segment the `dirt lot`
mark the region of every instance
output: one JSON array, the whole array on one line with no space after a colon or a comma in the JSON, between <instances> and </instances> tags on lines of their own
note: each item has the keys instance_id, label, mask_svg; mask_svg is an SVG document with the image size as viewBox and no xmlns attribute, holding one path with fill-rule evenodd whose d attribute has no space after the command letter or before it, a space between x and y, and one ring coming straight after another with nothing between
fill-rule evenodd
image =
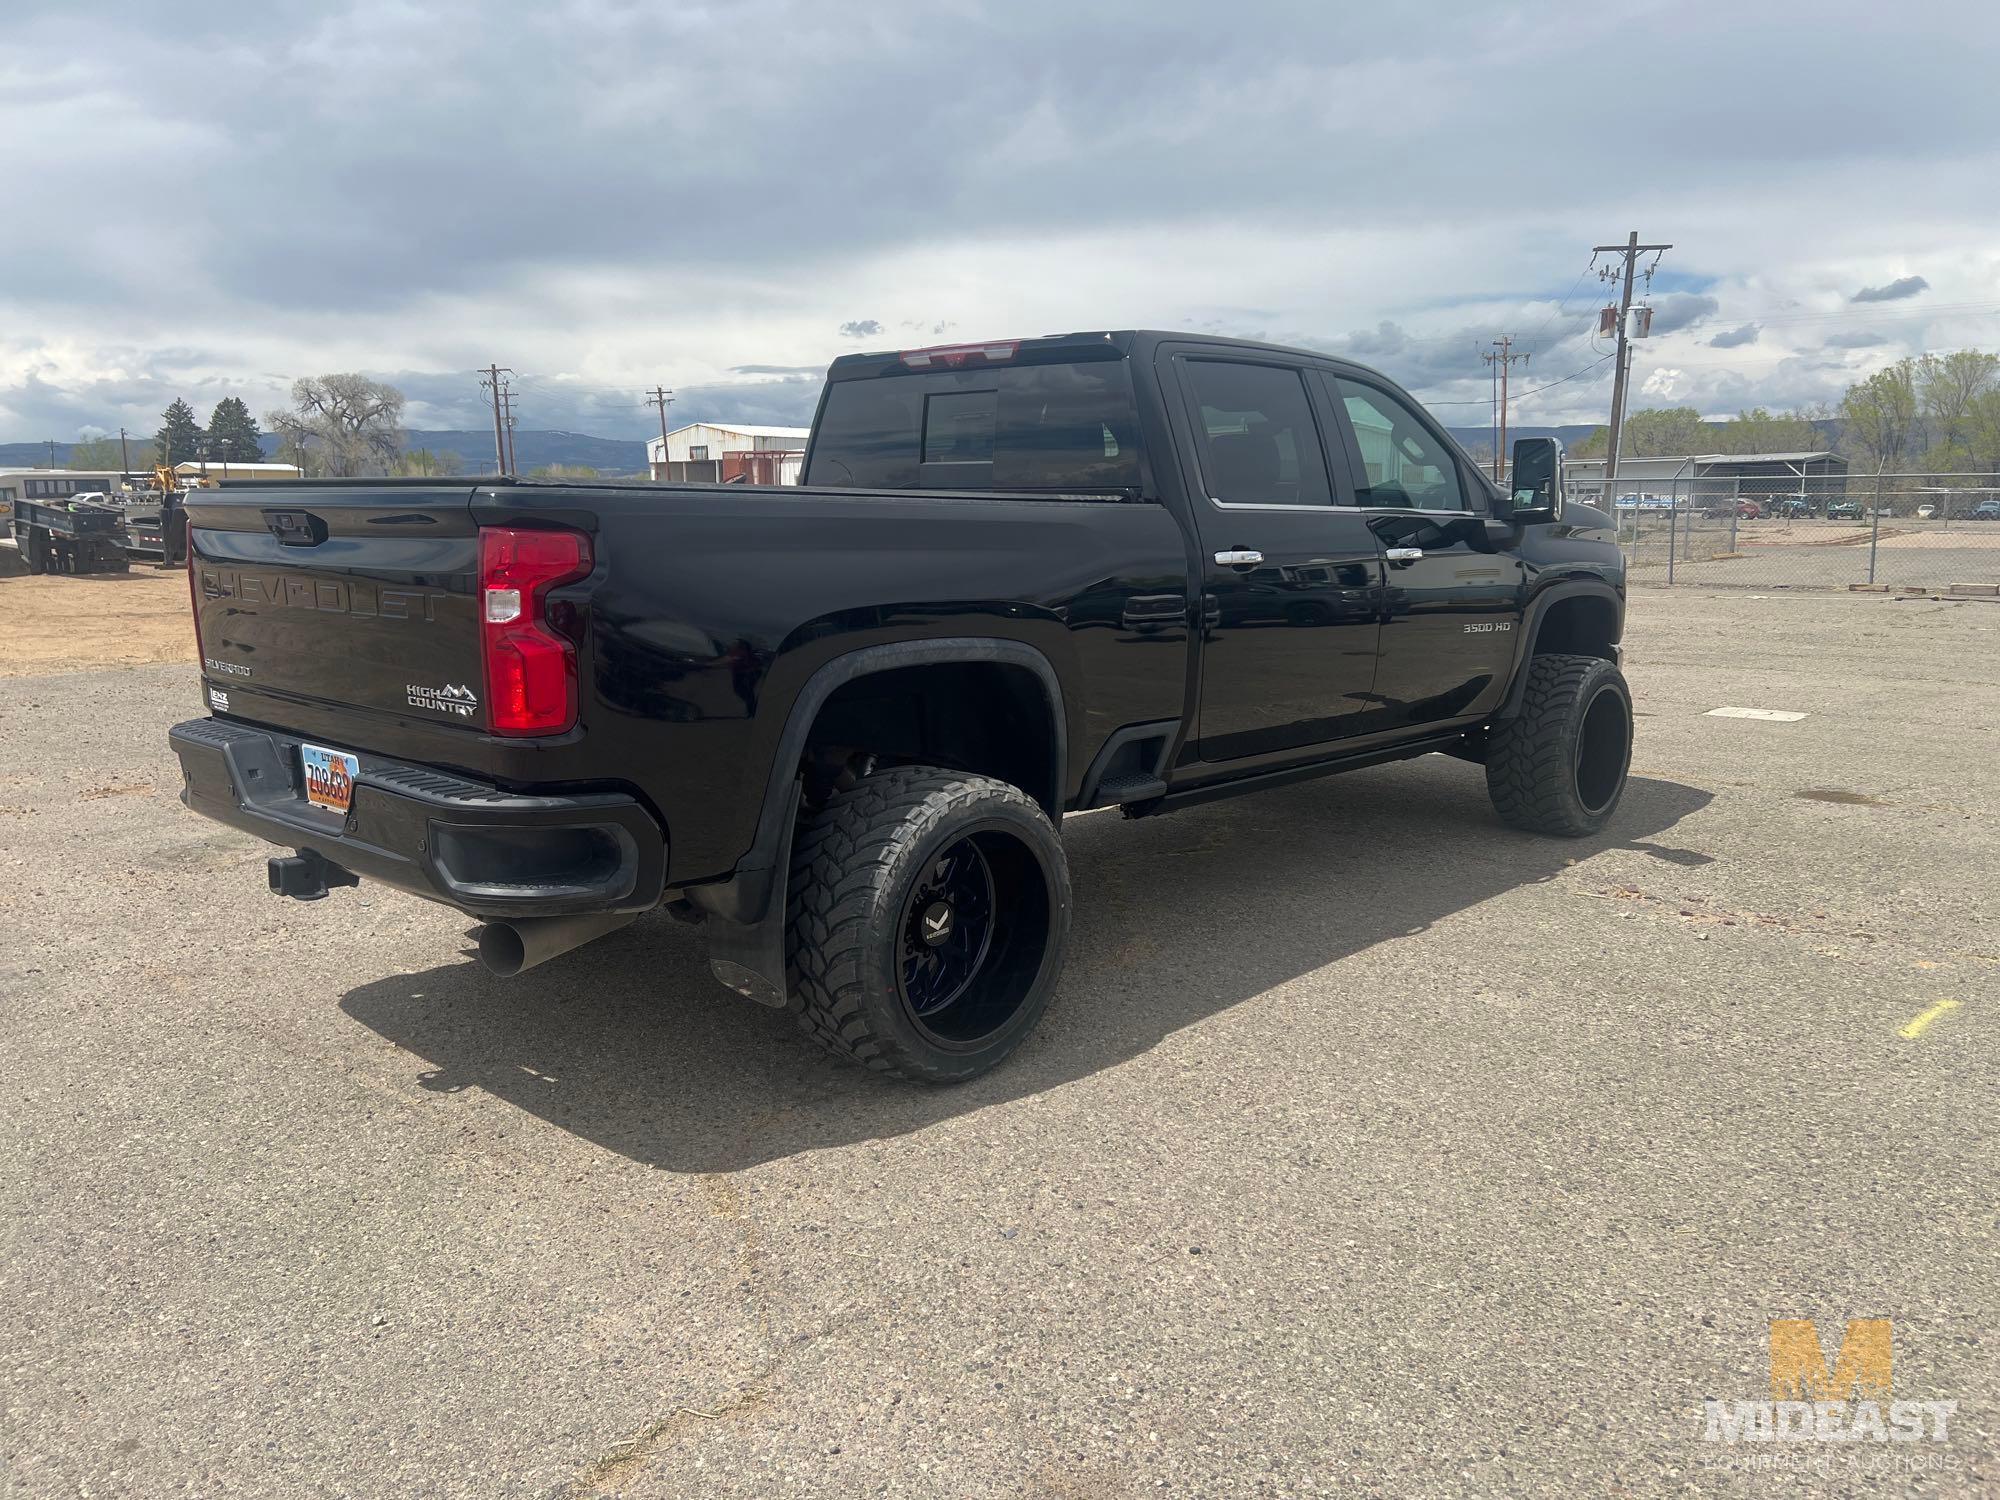
<instances>
[{"instance_id":1,"label":"dirt lot","mask_svg":"<svg viewBox=\"0 0 2000 1500\"><path fill-rule=\"evenodd\" d=\"M508 983L483 975L453 913L367 886L303 906L264 893L263 847L185 812L163 730L197 702L176 578L0 581L0 601L36 601L41 660L0 683L0 1327L7 1495L684 1496L1815 1495L2000 1493L1999 1134L2000 606L1887 597L1640 591L1627 641L1640 721L1634 781L1614 829L1577 845L1529 839L1497 824L1476 768L1437 756L1136 823L1093 813L1065 825L1079 911L1068 972L1044 1029L999 1073L957 1090L921 1092L845 1069L709 979L694 935L652 918ZM1702 1401L1768 1398L1771 1319L1814 1318L1832 1358L1848 1318L1892 1319L1895 1398L1956 1402L1946 1441L1871 1447L1706 1443ZM1720 706L1794 711L1791 723L1709 716Z\"/></svg>"},{"instance_id":2,"label":"dirt lot","mask_svg":"<svg viewBox=\"0 0 2000 1500\"><path fill-rule=\"evenodd\" d=\"M7 621L4 647L0 647L0 678L108 667L194 661L195 645L190 619L187 576L183 570L159 570L140 562L129 573L71 576L0 575L0 613Z\"/></svg>"}]
</instances>

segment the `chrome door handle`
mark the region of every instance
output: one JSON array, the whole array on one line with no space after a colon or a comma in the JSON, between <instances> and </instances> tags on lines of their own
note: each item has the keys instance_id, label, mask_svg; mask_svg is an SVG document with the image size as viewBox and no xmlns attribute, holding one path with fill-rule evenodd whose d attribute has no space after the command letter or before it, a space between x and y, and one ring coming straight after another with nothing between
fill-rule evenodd
<instances>
[{"instance_id":1,"label":"chrome door handle","mask_svg":"<svg viewBox=\"0 0 2000 1500\"><path fill-rule=\"evenodd\" d=\"M1214 559L1217 564L1225 566L1256 566L1263 562L1263 555L1259 550L1236 548L1219 551L1214 554Z\"/></svg>"},{"instance_id":2,"label":"chrome door handle","mask_svg":"<svg viewBox=\"0 0 2000 1500\"><path fill-rule=\"evenodd\" d=\"M1385 556L1389 562L1409 562L1422 559L1424 555L1422 548L1410 547L1391 547L1386 549Z\"/></svg>"}]
</instances>

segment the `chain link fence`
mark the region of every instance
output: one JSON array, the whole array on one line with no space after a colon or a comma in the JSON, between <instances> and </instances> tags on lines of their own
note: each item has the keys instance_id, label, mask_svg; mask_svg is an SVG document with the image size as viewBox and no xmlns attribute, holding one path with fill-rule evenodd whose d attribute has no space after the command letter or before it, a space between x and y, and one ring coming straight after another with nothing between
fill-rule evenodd
<instances>
[{"instance_id":1,"label":"chain link fence","mask_svg":"<svg viewBox=\"0 0 2000 1500\"><path fill-rule=\"evenodd\" d=\"M1576 483L1568 493L1613 515L1633 585L1670 585L1845 588L1857 586L1944 591L1953 586L2000 586L2000 476L1926 473L1864 474L1615 481L1608 502L1600 483Z\"/></svg>"}]
</instances>

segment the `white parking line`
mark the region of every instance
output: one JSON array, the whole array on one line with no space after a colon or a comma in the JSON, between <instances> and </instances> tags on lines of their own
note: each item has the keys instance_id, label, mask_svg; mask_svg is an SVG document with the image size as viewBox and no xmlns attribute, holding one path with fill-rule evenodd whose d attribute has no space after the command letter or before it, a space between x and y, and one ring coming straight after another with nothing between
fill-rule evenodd
<instances>
[{"instance_id":1,"label":"white parking line","mask_svg":"<svg viewBox=\"0 0 2000 1500\"><path fill-rule=\"evenodd\" d=\"M1719 707L1707 712L1707 716L1748 719L1778 722L1796 722L1804 719L1808 715L1798 712L1738 707Z\"/></svg>"}]
</instances>

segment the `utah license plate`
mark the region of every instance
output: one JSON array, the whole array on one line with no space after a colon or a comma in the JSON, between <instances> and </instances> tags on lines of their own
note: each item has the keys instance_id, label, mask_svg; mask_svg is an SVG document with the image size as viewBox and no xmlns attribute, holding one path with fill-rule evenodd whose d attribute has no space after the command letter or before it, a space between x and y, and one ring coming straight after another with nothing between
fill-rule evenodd
<instances>
[{"instance_id":1,"label":"utah license plate","mask_svg":"<svg viewBox=\"0 0 2000 1500\"><path fill-rule=\"evenodd\" d=\"M358 760L355 755L303 743L300 747L307 803L345 814L351 808L354 780L358 772Z\"/></svg>"}]
</instances>

